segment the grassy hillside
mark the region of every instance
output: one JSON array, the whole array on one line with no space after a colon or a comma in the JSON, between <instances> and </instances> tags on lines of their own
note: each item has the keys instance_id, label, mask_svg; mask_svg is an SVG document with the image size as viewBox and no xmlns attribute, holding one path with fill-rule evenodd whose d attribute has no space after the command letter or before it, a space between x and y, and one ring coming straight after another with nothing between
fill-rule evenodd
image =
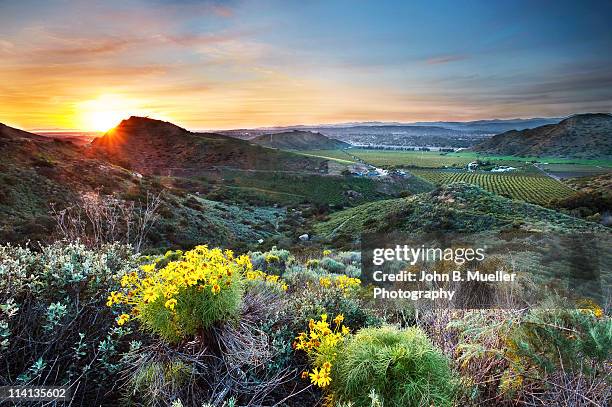
<instances>
[{"instance_id":1,"label":"grassy hillside","mask_svg":"<svg viewBox=\"0 0 612 407\"><path fill-rule=\"evenodd\" d=\"M416 195L412 197L372 202L332 214L329 220L316 225L315 232L324 239L350 238L354 240L363 232L382 232L395 230L414 233L439 231L443 230L474 233L509 227L536 228L546 230L593 230L599 228L596 224L577 219L542 207L502 197L486 191L476 186L463 183L456 183L441 187L432 192Z\"/></svg>"},{"instance_id":2,"label":"grassy hillside","mask_svg":"<svg viewBox=\"0 0 612 407\"><path fill-rule=\"evenodd\" d=\"M606 114L583 114L573 116L558 123L520 131L510 131L495 136L472 148L473 151L492 154L530 156L544 156L570 158L584 158L588 159L597 158L612 159L612 115Z\"/></svg>"},{"instance_id":3,"label":"grassy hillside","mask_svg":"<svg viewBox=\"0 0 612 407\"><path fill-rule=\"evenodd\" d=\"M260 135L250 140L252 142L266 147L287 150L313 150L340 149L350 147L350 144L334 139L330 138L320 133L316 132L297 130L284 132Z\"/></svg>"},{"instance_id":4,"label":"grassy hillside","mask_svg":"<svg viewBox=\"0 0 612 407\"><path fill-rule=\"evenodd\" d=\"M56 220L50 214L52 205L59 210L78 203L84 194L93 193L114 197L125 202L134 202L138 207L146 201L147 193L162 194L161 218L149 235L150 241L158 247L178 248L192 246L204 240L219 244L252 244L260 239L264 239L276 233L284 218L284 210L272 208L245 208L202 199L182 185L163 183L155 176L139 176L131 171L98 158L91 158L86 150L66 141L55 140L8 127L3 125L0 129L0 152L4 160L0 163L0 239L5 242L50 241L55 238Z\"/></svg>"}]
</instances>

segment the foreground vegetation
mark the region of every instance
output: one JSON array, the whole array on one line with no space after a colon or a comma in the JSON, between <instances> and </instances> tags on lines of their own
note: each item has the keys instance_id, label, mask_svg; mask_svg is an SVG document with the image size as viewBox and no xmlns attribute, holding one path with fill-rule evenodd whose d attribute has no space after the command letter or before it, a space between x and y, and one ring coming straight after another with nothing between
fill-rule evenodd
<instances>
[{"instance_id":1,"label":"foreground vegetation","mask_svg":"<svg viewBox=\"0 0 612 407\"><path fill-rule=\"evenodd\" d=\"M516 405L605 405L611 401L610 362L612 343L612 323L607 310L591 302L579 310L517 311L469 311L435 310L415 312L407 303L376 303L360 280L359 253L328 251L299 259L283 249L237 255L230 251L200 246L190 250L145 257L117 243L91 250L80 243L61 242L40 248L0 246L0 385L69 385L73 392L72 405L200 405L206 400L213 405L315 405L322 402L329 406Z\"/></svg>"}]
</instances>

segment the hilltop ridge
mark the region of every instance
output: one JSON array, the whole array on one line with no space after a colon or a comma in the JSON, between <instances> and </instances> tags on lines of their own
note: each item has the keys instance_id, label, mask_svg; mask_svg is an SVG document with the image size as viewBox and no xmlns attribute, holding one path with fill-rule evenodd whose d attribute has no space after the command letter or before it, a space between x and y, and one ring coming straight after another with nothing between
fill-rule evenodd
<instances>
[{"instance_id":1,"label":"hilltop ridge","mask_svg":"<svg viewBox=\"0 0 612 407\"><path fill-rule=\"evenodd\" d=\"M526 156L539 156L589 159L599 158L606 159L612 159L612 115L604 113L590 113L588 114L580 114L569 117L556 124L552 124L519 131L514 130L499 134L475 146L470 150L490 154Z\"/></svg>"},{"instance_id":2,"label":"hilltop ridge","mask_svg":"<svg viewBox=\"0 0 612 407\"><path fill-rule=\"evenodd\" d=\"M315 171L324 170L325 162L285 152L272 150L251 144L246 141L215 133L200 133L192 132L168 122L142 117L132 116L91 143L90 154L104 158L116 164L145 174L190 176L216 168L227 168L290 171Z\"/></svg>"},{"instance_id":3,"label":"hilltop ridge","mask_svg":"<svg viewBox=\"0 0 612 407\"><path fill-rule=\"evenodd\" d=\"M413 233L440 231L468 233L479 233L515 226L548 230L587 230L600 229L597 225L532 204L507 198L488 192L477 186L465 183L455 183L439 187L433 191L423 193L406 198L392 199L367 203L331 214L330 219L316 225L315 231L325 239L335 240L342 237L353 239L363 233L378 233L394 231L401 231Z\"/></svg>"},{"instance_id":4,"label":"hilltop ridge","mask_svg":"<svg viewBox=\"0 0 612 407\"><path fill-rule=\"evenodd\" d=\"M330 138L319 132L299 130L292 130L279 133L264 134L251 139L251 142L257 144L267 147L288 150L314 150L341 149L350 147L351 145L342 141Z\"/></svg>"}]
</instances>

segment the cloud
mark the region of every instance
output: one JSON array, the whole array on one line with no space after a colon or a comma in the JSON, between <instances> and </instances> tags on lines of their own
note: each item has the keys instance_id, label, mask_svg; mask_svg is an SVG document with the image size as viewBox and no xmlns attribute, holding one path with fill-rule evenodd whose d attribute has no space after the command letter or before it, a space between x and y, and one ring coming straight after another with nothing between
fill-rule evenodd
<instances>
[{"instance_id":1,"label":"cloud","mask_svg":"<svg viewBox=\"0 0 612 407\"><path fill-rule=\"evenodd\" d=\"M449 63L463 60L467 59L467 55L461 55L457 54L455 55L444 55L428 58L425 62L430 65L448 64Z\"/></svg>"}]
</instances>

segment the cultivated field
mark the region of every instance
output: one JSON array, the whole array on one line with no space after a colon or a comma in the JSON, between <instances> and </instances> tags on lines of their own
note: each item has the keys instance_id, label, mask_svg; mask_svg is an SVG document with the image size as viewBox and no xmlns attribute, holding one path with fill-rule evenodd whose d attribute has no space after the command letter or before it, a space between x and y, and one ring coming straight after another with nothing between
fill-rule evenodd
<instances>
[{"instance_id":1,"label":"cultivated field","mask_svg":"<svg viewBox=\"0 0 612 407\"><path fill-rule=\"evenodd\" d=\"M457 167L462 167L468 164L472 159L464 157L451 156L444 153L420 151L398 151L378 150L356 149L349 149L346 153L370 164L383 167L394 166L419 167L428 168Z\"/></svg>"},{"instance_id":2,"label":"cultivated field","mask_svg":"<svg viewBox=\"0 0 612 407\"><path fill-rule=\"evenodd\" d=\"M535 176L461 171L455 172L436 170L420 170L416 169L410 171L414 174L426 180L436 184L448 184L456 182L464 182L477 185L491 192L537 204L546 204L552 199L557 199L564 198L575 192L571 188L558 181L546 176Z\"/></svg>"},{"instance_id":3,"label":"cultivated field","mask_svg":"<svg viewBox=\"0 0 612 407\"><path fill-rule=\"evenodd\" d=\"M562 163L549 163L545 164L539 164L538 167L550 174L560 178L587 177L610 173L612 172L612 168L608 166L600 165L564 164Z\"/></svg>"}]
</instances>

